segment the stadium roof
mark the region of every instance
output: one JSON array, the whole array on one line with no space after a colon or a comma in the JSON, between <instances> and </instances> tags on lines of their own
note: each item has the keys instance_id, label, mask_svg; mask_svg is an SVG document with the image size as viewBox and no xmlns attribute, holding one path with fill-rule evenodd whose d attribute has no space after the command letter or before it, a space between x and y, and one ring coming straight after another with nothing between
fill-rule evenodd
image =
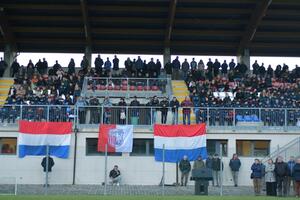
<instances>
[{"instance_id":1,"label":"stadium roof","mask_svg":"<svg viewBox=\"0 0 300 200\"><path fill-rule=\"evenodd\" d=\"M74 52L82 53L87 45L91 45L93 52L110 53L129 53L162 54L165 46L169 46L172 54L209 55L234 55L246 48L250 48L250 54L254 56L300 56L300 0L294 0L156 0L1 0L0 5L0 50L4 49L4 44L9 43L16 47L19 52Z\"/></svg>"}]
</instances>

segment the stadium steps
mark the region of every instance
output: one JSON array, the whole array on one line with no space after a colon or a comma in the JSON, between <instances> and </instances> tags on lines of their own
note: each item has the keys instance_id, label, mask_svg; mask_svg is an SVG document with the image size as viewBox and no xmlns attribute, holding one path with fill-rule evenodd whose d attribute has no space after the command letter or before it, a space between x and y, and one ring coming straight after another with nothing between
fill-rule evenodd
<instances>
[{"instance_id":1,"label":"stadium steps","mask_svg":"<svg viewBox=\"0 0 300 200\"><path fill-rule=\"evenodd\" d=\"M184 100L186 96L189 96L189 91L187 87L185 82L182 80L172 80L172 86L173 96L175 96L178 100L180 103ZM179 123L182 123L183 120L183 116L181 111L180 110L178 117ZM191 117L191 123L195 123L195 115L192 110Z\"/></svg>"},{"instance_id":2,"label":"stadium steps","mask_svg":"<svg viewBox=\"0 0 300 200\"><path fill-rule=\"evenodd\" d=\"M10 88L14 83L14 79L12 78L1 78L0 81L0 105L3 105L5 102L8 96L8 93Z\"/></svg>"}]
</instances>

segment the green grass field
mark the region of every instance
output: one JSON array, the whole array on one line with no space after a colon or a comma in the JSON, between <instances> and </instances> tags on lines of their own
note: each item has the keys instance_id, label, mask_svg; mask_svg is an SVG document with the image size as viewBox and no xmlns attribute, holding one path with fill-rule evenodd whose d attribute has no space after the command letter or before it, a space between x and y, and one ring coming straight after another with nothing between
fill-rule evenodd
<instances>
[{"instance_id":1,"label":"green grass field","mask_svg":"<svg viewBox=\"0 0 300 200\"><path fill-rule=\"evenodd\" d=\"M0 200L197 200L195 199L200 200L198 199L205 200L242 200L240 199L247 200L255 200L276 199L284 199L282 198L277 198L279 197L274 198L263 196L258 197L252 196L223 196L225 197L209 196L206 197L202 196L168 196L164 197L158 196L66 196L24 196L20 195L22 196L0 196ZM297 199L295 198L287 198L290 199Z\"/></svg>"}]
</instances>

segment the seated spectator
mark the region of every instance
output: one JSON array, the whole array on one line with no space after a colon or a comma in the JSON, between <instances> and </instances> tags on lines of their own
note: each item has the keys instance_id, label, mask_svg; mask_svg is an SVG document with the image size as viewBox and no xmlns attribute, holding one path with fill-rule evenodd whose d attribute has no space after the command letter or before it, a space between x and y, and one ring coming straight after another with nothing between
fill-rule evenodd
<instances>
[{"instance_id":1,"label":"seated spectator","mask_svg":"<svg viewBox=\"0 0 300 200\"><path fill-rule=\"evenodd\" d=\"M109 178L111 179L111 185L115 185L119 186L121 182L121 175L120 170L119 170L117 165L116 164L112 170L111 170L109 174Z\"/></svg>"}]
</instances>

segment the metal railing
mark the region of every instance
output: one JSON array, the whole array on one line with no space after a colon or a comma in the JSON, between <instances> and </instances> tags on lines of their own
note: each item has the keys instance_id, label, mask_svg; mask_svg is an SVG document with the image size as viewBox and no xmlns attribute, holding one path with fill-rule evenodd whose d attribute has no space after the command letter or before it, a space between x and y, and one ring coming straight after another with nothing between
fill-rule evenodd
<instances>
[{"instance_id":1,"label":"metal railing","mask_svg":"<svg viewBox=\"0 0 300 200\"><path fill-rule=\"evenodd\" d=\"M300 137L298 137L285 145L281 147L279 146L277 146L277 149L276 149L266 157L262 160L262 163L266 163L270 157L274 162L278 156L282 156L284 161L288 161L291 156L298 157L296 156L300 156Z\"/></svg>"},{"instance_id":2,"label":"metal railing","mask_svg":"<svg viewBox=\"0 0 300 200\"><path fill-rule=\"evenodd\" d=\"M19 120L42 121L60 121L58 122L71 121L76 122L76 125L84 125L105 123L108 124L128 124L150 126L156 123L169 124L185 124L206 123L208 127L260 127L264 128L269 127L273 129L278 128L285 130L292 127L300 127L300 109L284 108L235 108L213 107L201 107L185 108L179 107L179 109L144 106L140 106L136 107L132 106L85 106L53 105L5 105L0 108L0 124L15 124Z\"/></svg>"},{"instance_id":3,"label":"metal railing","mask_svg":"<svg viewBox=\"0 0 300 200\"><path fill-rule=\"evenodd\" d=\"M152 92L148 94L153 96L153 92L154 94L159 96L163 95L166 96L171 94L171 79L169 78L112 78L90 77L85 77L83 84L83 89L81 95L86 97L95 95L97 93L112 96L125 96L123 97L138 96L147 97L147 94L143 91Z\"/></svg>"}]
</instances>

